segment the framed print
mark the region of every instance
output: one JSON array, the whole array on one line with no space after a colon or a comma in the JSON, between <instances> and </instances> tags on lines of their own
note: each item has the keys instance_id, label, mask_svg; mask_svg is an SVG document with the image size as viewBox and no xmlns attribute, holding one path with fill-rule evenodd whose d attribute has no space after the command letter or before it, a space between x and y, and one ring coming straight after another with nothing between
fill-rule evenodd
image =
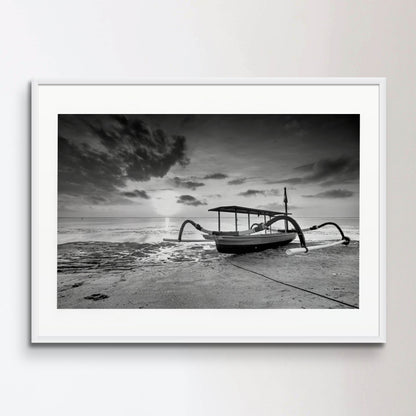
<instances>
[{"instance_id":1,"label":"framed print","mask_svg":"<svg viewBox=\"0 0 416 416\"><path fill-rule=\"evenodd\" d=\"M136 82L34 82L32 86L32 342L163 342L167 343L210 342L237 343L318 342L385 342L385 80L377 78L330 79L251 79L144 80Z\"/></svg>"}]
</instances>

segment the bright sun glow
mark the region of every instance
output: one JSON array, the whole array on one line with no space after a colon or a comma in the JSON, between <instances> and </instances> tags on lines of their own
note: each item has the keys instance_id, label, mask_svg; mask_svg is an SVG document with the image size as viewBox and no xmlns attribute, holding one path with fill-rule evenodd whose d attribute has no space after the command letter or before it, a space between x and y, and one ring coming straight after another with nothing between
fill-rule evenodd
<instances>
[{"instance_id":1,"label":"bright sun glow","mask_svg":"<svg viewBox=\"0 0 416 416\"><path fill-rule=\"evenodd\" d=\"M152 202L155 210L158 215L165 217L171 217L180 211L181 207L177 202L178 194L173 191L165 190L167 191L161 191L154 195Z\"/></svg>"}]
</instances>

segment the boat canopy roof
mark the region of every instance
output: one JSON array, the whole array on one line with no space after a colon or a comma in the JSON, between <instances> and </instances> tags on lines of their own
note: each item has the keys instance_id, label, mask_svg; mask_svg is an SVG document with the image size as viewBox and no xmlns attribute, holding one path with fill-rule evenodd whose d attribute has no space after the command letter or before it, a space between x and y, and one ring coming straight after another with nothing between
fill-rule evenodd
<instances>
[{"instance_id":1,"label":"boat canopy roof","mask_svg":"<svg viewBox=\"0 0 416 416\"><path fill-rule=\"evenodd\" d=\"M267 210L253 208L238 206L223 206L215 208L214 208L207 210L209 211L222 212L237 213L250 214L271 216L271 217L277 215L285 214L285 212L282 212Z\"/></svg>"}]
</instances>

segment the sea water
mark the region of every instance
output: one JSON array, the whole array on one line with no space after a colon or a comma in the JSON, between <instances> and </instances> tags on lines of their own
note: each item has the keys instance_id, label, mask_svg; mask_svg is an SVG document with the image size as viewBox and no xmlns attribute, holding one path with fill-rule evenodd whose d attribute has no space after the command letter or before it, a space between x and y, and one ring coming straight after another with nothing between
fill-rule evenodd
<instances>
[{"instance_id":1,"label":"sea water","mask_svg":"<svg viewBox=\"0 0 416 416\"><path fill-rule=\"evenodd\" d=\"M113 218L58 218L58 272L77 272L131 270L136 267L160 266L167 263L200 262L206 262L215 261L219 258L226 255L218 253L213 242L203 240L201 233L189 224L184 228L183 239L201 240L198 242L180 243L162 241L164 238L177 239L180 226L186 218L137 217L133 218ZM329 221L335 222L340 225L346 235L354 241L359 241L359 218L305 218L298 217L297 220L303 229ZM306 242L326 242L332 240L338 240L340 236L336 228L331 225L305 234ZM192 219L206 229L217 230L218 226L216 217L201 217ZM235 216L223 214L221 218L221 231L230 231L235 229ZM247 216L240 215L238 223L239 230L243 230L248 228ZM262 218L251 216L251 224L262 222ZM282 220L271 227L276 230L284 227ZM298 244L297 238L293 243Z\"/></svg>"},{"instance_id":2,"label":"sea water","mask_svg":"<svg viewBox=\"0 0 416 416\"><path fill-rule=\"evenodd\" d=\"M176 239L181 225L186 218L139 217L129 218L112 217L98 218L58 218L58 244L81 242L143 243L158 244L162 242L164 238ZM358 218L325 218L297 217L296 219L301 227L305 228L329 221L335 222L340 225L346 235L353 240L359 240L359 223ZM329 226L307 233L307 241L314 241L339 239L339 233L335 227ZM206 229L214 230L218 229L217 217L200 217L192 219ZM231 231L235 229L235 221L234 216L227 216L223 215L221 219L221 231ZM183 235L183 239L202 239L201 233L191 225L187 225ZM248 228L247 216L240 215L238 222L238 229L243 230ZM272 226L273 229L280 229L284 227L283 221L279 221ZM251 215L251 223L261 223L263 219Z\"/></svg>"}]
</instances>

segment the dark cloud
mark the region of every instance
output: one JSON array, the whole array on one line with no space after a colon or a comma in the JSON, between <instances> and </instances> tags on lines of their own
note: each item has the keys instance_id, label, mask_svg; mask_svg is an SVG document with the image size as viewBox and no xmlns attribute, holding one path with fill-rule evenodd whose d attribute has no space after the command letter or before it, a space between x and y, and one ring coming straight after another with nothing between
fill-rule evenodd
<instances>
[{"instance_id":1,"label":"dark cloud","mask_svg":"<svg viewBox=\"0 0 416 416\"><path fill-rule=\"evenodd\" d=\"M347 198L351 197L354 193L354 192L347 190L340 189L336 189L334 190L330 190L326 191L313 195L303 195L303 197L308 198L325 198L334 199L343 198Z\"/></svg>"},{"instance_id":2,"label":"dark cloud","mask_svg":"<svg viewBox=\"0 0 416 416\"><path fill-rule=\"evenodd\" d=\"M266 195L266 191L262 190L257 190L249 189L249 190L239 193L238 195L247 197L254 196L262 195Z\"/></svg>"},{"instance_id":3,"label":"dark cloud","mask_svg":"<svg viewBox=\"0 0 416 416\"><path fill-rule=\"evenodd\" d=\"M354 158L344 157L338 157L340 158L328 159L322 159L316 162L299 166L294 170L306 173L306 176L292 177L276 181L273 183L299 184L319 183L323 186L330 186L336 184L342 184L354 182L359 179L359 160Z\"/></svg>"},{"instance_id":4,"label":"dark cloud","mask_svg":"<svg viewBox=\"0 0 416 416\"><path fill-rule=\"evenodd\" d=\"M265 196L267 195L274 196L278 196L280 195L280 191L276 189L265 190L261 190L249 189L247 191L241 192L237 195L248 197L261 195Z\"/></svg>"},{"instance_id":5,"label":"dark cloud","mask_svg":"<svg viewBox=\"0 0 416 416\"><path fill-rule=\"evenodd\" d=\"M60 195L65 194L77 196L87 196L105 193L108 200L119 194L119 188L123 188L128 180L135 181L147 181L153 177L163 177L176 164L184 166L189 163L186 153L186 140L184 136L169 135L161 129L155 129L143 122L140 116L125 115L58 115L58 187Z\"/></svg>"},{"instance_id":6,"label":"dark cloud","mask_svg":"<svg viewBox=\"0 0 416 416\"><path fill-rule=\"evenodd\" d=\"M195 181L195 180L190 179L186 179L178 177L175 177L171 179L171 183L176 187L181 188L185 188L189 189L194 190L197 188L205 185L204 183Z\"/></svg>"},{"instance_id":7,"label":"dark cloud","mask_svg":"<svg viewBox=\"0 0 416 416\"><path fill-rule=\"evenodd\" d=\"M201 179L224 179L228 177L228 175L221 173L214 173L212 174L206 175L206 176Z\"/></svg>"},{"instance_id":8,"label":"dark cloud","mask_svg":"<svg viewBox=\"0 0 416 416\"><path fill-rule=\"evenodd\" d=\"M136 190L138 189L131 191L122 192L121 195L132 198L137 197L144 199L150 199L150 196L143 190Z\"/></svg>"},{"instance_id":9,"label":"dark cloud","mask_svg":"<svg viewBox=\"0 0 416 416\"><path fill-rule=\"evenodd\" d=\"M231 185L237 185L244 184L247 180L247 178L238 178L236 179L235 179L228 181L228 184Z\"/></svg>"},{"instance_id":10,"label":"dark cloud","mask_svg":"<svg viewBox=\"0 0 416 416\"><path fill-rule=\"evenodd\" d=\"M178 197L177 203L178 203L190 206L194 206L207 205L206 202L202 201L201 201L190 195L182 195Z\"/></svg>"}]
</instances>

